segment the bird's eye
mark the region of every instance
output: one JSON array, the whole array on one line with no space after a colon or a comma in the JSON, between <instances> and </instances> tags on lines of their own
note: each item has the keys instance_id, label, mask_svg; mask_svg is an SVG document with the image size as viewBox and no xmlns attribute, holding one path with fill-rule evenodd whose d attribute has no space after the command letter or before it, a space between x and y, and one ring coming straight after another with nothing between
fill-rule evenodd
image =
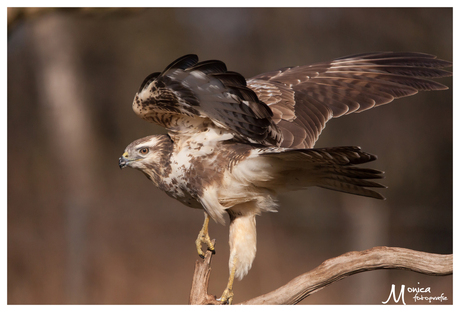
<instances>
[{"instance_id":1,"label":"bird's eye","mask_svg":"<svg viewBox=\"0 0 460 312\"><path fill-rule=\"evenodd\" d=\"M142 148L139 150L140 154L145 155L149 152L149 149L147 148Z\"/></svg>"}]
</instances>

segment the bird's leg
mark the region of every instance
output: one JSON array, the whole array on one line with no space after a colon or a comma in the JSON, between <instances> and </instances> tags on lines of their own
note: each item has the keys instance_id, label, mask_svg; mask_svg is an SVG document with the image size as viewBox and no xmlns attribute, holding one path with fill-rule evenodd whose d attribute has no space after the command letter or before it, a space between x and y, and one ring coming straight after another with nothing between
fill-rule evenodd
<instances>
[{"instance_id":1,"label":"bird's leg","mask_svg":"<svg viewBox=\"0 0 460 312\"><path fill-rule=\"evenodd\" d=\"M208 247L208 249L214 252L214 246L212 243L208 233L208 227L210 218L208 214L205 211L205 218L203 226L200 232L199 233L197 238L195 242L196 244L197 251L199 255L200 256L204 258L205 255L202 250L202 244L205 243Z\"/></svg>"},{"instance_id":2,"label":"bird's leg","mask_svg":"<svg viewBox=\"0 0 460 312\"><path fill-rule=\"evenodd\" d=\"M220 299L217 299L223 303L227 302L230 306L232 303L234 294L233 293L233 284L235 275L236 267L235 263L236 261L236 256L233 260L233 264L231 269L229 278L227 286L222 295Z\"/></svg>"}]
</instances>

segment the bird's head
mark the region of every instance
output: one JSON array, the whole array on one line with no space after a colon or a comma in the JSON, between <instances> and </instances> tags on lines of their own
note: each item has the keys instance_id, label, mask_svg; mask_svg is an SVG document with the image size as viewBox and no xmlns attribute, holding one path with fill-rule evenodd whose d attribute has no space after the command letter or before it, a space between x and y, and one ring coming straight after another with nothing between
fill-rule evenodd
<instances>
[{"instance_id":1,"label":"bird's head","mask_svg":"<svg viewBox=\"0 0 460 312\"><path fill-rule=\"evenodd\" d=\"M172 150L173 143L168 135L153 135L136 140L127 146L123 154L119 159L119 165L120 169L127 167L129 167L143 171L150 171L156 167L159 169L163 169L163 168L169 160L169 156Z\"/></svg>"}]
</instances>

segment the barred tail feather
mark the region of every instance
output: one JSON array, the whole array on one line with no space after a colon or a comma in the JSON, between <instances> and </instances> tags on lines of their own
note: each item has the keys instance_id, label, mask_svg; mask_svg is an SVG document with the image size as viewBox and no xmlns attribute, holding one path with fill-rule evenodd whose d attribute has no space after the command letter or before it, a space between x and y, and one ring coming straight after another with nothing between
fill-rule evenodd
<instances>
[{"instance_id":1,"label":"barred tail feather","mask_svg":"<svg viewBox=\"0 0 460 312\"><path fill-rule=\"evenodd\" d=\"M316 183L316 186L337 191L358 195L380 199L386 199L381 194L373 190L365 188L367 187L380 188L385 188L385 186L377 182L365 180L366 179L375 179L382 178L382 172L377 170L361 168L355 168L353 167L344 169L340 168L337 170L333 167L326 169L324 175L320 176ZM357 169L363 169L358 173L363 175L357 175Z\"/></svg>"},{"instance_id":2,"label":"barred tail feather","mask_svg":"<svg viewBox=\"0 0 460 312\"><path fill-rule=\"evenodd\" d=\"M260 156L268 158L272 168L273 180L270 181L272 185L265 185L265 187L274 187L286 191L302 189L307 187L314 186L357 195L381 199L385 199L381 194L376 191L368 188L386 188L386 186L372 180L383 178L383 172L378 170L358 167L354 166L376 160L376 156L362 151L359 147L347 146L349 147L320 148L314 149L287 149L275 151L267 151Z\"/></svg>"}]
</instances>

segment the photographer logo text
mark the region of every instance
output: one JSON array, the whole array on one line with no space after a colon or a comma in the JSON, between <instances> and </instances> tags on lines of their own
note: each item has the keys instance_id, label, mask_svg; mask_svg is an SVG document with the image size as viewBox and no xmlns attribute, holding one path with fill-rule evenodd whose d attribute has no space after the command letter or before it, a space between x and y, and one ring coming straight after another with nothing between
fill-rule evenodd
<instances>
[{"instance_id":1,"label":"photographer logo text","mask_svg":"<svg viewBox=\"0 0 460 312\"><path fill-rule=\"evenodd\" d=\"M443 301L447 301L448 299L443 293L437 296L431 293L431 287L420 287L419 285L416 287L407 287L403 284L400 289L398 296L395 284L392 284L391 288L390 293L386 301L382 301L383 304L387 304L392 300L396 303L401 303L406 305L405 296L406 290L410 297L410 299L414 299L414 303L420 302L427 303L439 303Z\"/></svg>"}]
</instances>

